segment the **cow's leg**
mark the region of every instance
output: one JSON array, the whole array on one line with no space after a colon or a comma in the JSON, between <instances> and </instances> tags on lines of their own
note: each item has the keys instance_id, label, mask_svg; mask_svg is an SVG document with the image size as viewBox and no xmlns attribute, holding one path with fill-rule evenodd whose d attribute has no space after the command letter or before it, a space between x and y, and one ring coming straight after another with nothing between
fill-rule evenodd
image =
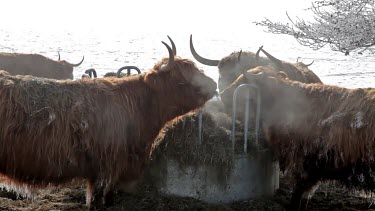
<instances>
[{"instance_id":1,"label":"cow's leg","mask_svg":"<svg viewBox=\"0 0 375 211\"><path fill-rule=\"evenodd\" d=\"M317 184L318 180L319 179L313 178L305 178L307 179L303 179L297 180L296 185L293 191L292 196L288 210L299 210L297 211L305 210L307 207L308 200L306 196L306 193L311 190L312 187Z\"/></svg>"},{"instance_id":2,"label":"cow's leg","mask_svg":"<svg viewBox=\"0 0 375 211\"><path fill-rule=\"evenodd\" d=\"M102 184L102 183L90 181L87 182L86 195L86 204L89 208L91 210L101 210L104 206L104 202L103 198L104 188Z\"/></svg>"},{"instance_id":3,"label":"cow's leg","mask_svg":"<svg viewBox=\"0 0 375 211\"><path fill-rule=\"evenodd\" d=\"M114 194L113 185L109 184L107 184L103 192L103 195L104 205L109 206L113 205L114 203Z\"/></svg>"},{"instance_id":4,"label":"cow's leg","mask_svg":"<svg viewBox=\"0 0 375 211\"><path fill-rule=\"evenodd\" d=\"M86 184L86 206L90 207L92 199L93 195L92 197L93 191L93 184L89 181L87 181Z\"/></svg>"}]
</instances>

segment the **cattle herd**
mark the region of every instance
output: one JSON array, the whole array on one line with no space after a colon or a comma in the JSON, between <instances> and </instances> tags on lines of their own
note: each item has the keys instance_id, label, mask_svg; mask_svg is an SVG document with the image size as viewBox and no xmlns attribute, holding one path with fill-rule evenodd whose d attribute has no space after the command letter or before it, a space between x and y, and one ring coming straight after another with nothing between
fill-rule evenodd
<instances>
[{"instance_id":1,"label":"cattle herd","mask_svg":"<svg viewBox=\"0 0 375 211\"><path fill-rule=\"evenodd\" d=\"M195 59L202 64L218 67L219 75L218 84L199 70L193 61L176 56L176 46L169 37L172 47L162 41L170 54L144 73L134 66L121 67L117 73L109 72L102 78L98 78L95 69L90 68L82 75L82 79L73 80L73 67L80 65L83 61L73 64L60 60L54 61L43 56L35 54L0 53L0 181L19 188L41 188L51 185L60 185L77 178L86 180L86 205L93 210L113 203L113 190L119 187L126 189L136 183L144 171L152 152L156 146L154 141L166 123L175 118L202 107L215 95L218 87L227 114L231 117L234 90L241 84L252 84L259 88L261 95L261 126L267 146L271 149L279 161L281 170L290 175L294 182L293 193L288 210L302 210L306 208L308 194L318 182L328 180L340 181L350 188L372 191L375 187L375 176L372 170L375 166L374 152L375 148L375 124L371 115L375 110L375 89L349 89L323 84L317 75L304 62L290 63L277 59L261 47L255 52L234 52L220 60L207 59L199 55L190 36L190 49ZM244 99L249 94L251 99L256 99L256 93L250 90L238 93L240 98ZM137 70L138 75L130 75L131 68ZM129 72L120 77L125 68ZM255 115L255 110L250 113L250 118ZM240 102L239 107L246 105ZM240 113L245 109L237 109Z\"/></svg>"}]
</instances>

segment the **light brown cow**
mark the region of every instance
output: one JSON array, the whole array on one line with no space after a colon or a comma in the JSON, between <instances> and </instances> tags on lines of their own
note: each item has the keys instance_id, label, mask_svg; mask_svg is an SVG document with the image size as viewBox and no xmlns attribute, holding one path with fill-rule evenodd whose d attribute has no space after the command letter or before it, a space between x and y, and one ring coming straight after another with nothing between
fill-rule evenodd
<instances>
[{"instance_id":1,"label":"light brown cow","mask_svg":"<svg viewBox=\"0 0 375 211\"><path fill-rule=\"evenodd\" d=\"M83 63L84 57L82 59L78 64L72 64L64 60L60 60L60 53L58 61L53 60L38 54L32 54L10 53L0 53L0 70L4 70L8 72L13 75L29 75L46 78L57 79L61 80L64 79L73 79L73 67L76 67Z\"/></svg>"},{"instance_id":2,"label":"light brown cow","mask_svg":"<svg viewBox=\"0 0 375 211\"><path fill-rule=\"evenodd\" d=\"M305 198L312 187L316 185L318 181L331 180L338 180L350 188L361 189L375 191L375 176L373 172L375 165L375 117L375 88L361 89L347 89L339 87L320 84L308 84L290 80L280 77L273 77L265 67L256 67L258 74L246 73L248 83L257 85L261 92L262 111L260 115L261 123L267 144L276 155L279 160L281 168L293 177L295 186L291 201L291 210L305 209L307 202ZM221 94L226 95L228 99L233 95L233 89L228 89ZM224 104L229 103L224 100Z\"/></svg>"},{"instance_id":3,"label":"light brown cow","mask_svg":"<svg viewBox=\"0 0 375 211\"><path fill-rule=\"evenodd\" d=\"M115 78L107 78L88 80L67 80L59 81L27 76L12 76L0 70L0 173L20 184L27 184L33 187L43 187L49 184L61 184L76 178L82 178L87 180L86 204L92 208L97 208L111 202L111 193L115 186L120 185L126 186L139 179L154 147L154 140L165 123L177 117L200 107L216 93L217 84L196 67L192 61L174 56L171 48L163 42L169 52L169 58L165 58L150 70L139 75L119 79Z\"/></svg>"}]
</instances>

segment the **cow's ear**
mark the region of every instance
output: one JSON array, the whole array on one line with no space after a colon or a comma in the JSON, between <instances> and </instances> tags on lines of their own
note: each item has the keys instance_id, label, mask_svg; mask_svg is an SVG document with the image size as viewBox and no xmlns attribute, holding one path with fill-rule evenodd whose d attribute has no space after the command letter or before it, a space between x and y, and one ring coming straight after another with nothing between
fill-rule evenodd
<instances>
[{"instance_id":1,"label":"cow's ear","mask_svg":"<svg viewBox=\"0 0 375 211\"><path fill-rule=\"evenodd\" d=\"M284 79L288 78L287 74L283 71L279 71L277 74L278 76Z\"/></svg>"}]
</instances>

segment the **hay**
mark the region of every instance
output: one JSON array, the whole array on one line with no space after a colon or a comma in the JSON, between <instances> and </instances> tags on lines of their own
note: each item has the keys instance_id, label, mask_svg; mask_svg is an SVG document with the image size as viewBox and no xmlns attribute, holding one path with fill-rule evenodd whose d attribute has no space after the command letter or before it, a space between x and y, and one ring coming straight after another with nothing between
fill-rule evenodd
<instances>
[{"instance_id":1,"label":"hay","mask_svg":"<svg viewBox=\"0 0 375 211\"><path fill-rule=\"evenodd\" d=\"M171 159L177 161L180 167L192 167L197 168L200 166L211 166L218 170L218 180L224 184L233 166L234 157L240 155L244 155L243 125L237 122L235 150L233 152L231 137L231 128L232 122L229 116L221 112L221 106L218 101L210 101L203 110L203 120L202 143L199 144L199 111L189 113L169 123L163 130L157 140L157 146L152 155L152 165L160 165L161 159ZM248 153L252 155L251 151L258 150L254 144L255 136L251 130L248 140Z\"/></svg>"}]
</instances>

